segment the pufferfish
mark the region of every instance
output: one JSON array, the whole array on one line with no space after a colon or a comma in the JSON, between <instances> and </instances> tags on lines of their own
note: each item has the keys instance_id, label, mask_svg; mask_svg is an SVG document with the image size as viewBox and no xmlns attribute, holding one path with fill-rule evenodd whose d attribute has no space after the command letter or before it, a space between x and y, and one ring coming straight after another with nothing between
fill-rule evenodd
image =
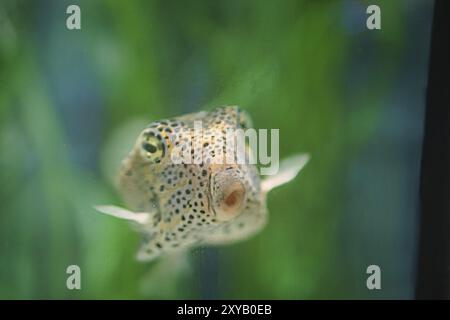
<instances>
[{"instance_id":1,"label":"pufferfish","mask_svg":"<svg viewBox=\"0 0 450 320\"><path fill-rule=\"evenodd\" d=\"M227 244L246 239L260 231L267 224L268 214L266 203L267 193L274 188L288 182L294 178L309 160L309 154L298 154L280 162L279 171L275 175L264 177L260 176L256 165L248 161L244 163L237 161L215 161L219 157L235 151L227 147L225 135L226 130L247 129L252 127L250 116L237 106L227 106L208 111L202 111L169 119L152 122L140 133L131 151L122 162L118 177L118 188L128 207L127 209L111 205L94 206L100 212L130 221L135 224L142 235L142 244L137 255L138 260L149 261L168 253L198 246L219 245ZM179 162L173 153L190 150L189 161ZM202 136L194 136L194 124L200 120L203 127ZM237 154L233 154L231 158L236 160Z\"/></svg>"}]
</instances>

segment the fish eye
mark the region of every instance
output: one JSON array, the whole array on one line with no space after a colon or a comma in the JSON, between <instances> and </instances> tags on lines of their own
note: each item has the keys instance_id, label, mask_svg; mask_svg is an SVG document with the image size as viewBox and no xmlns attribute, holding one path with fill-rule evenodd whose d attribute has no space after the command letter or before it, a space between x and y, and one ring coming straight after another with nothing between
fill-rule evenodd
<instances>
[{"instance_id":1,"label":"fish eye","mask_svg":"<svg viewBox=\"0 0 450 320\"><path fill-rule=\"evenodd\" d=\"M243 129L247 129L253 127L251 119L247 112L243 111L244 110L239 110L238 116L238 120L239 126Z\"/></svg>"},{"instance_id":2,"label":"fish eye","mask_svg":"<svg viewBox=\"0 0 450 320\"><path fill-rule=\"evenodd\" d=\"M147 131L142 134L142 138L140 143L141 149L141 153L144 157L146 159L150 161L155 163L159 163L165 154L165 145L160 135L158 135L151 131Z\"/></svg>"}]
</instances>

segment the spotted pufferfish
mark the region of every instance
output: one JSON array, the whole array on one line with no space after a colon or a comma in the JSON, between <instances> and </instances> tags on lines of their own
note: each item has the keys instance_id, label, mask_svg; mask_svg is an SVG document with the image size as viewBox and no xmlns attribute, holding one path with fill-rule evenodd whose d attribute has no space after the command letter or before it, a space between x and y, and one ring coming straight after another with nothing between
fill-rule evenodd
<instances>
[{"instance_id":1,"label":"spotted pufferfish","mask_svg":"<svg viewBox=\"0 0 450 320\"><path fill-rule=\"evenodd\" d=\"M227 106L208 111L202 111L169 119L152 122L139 135L131 151L122 162L118 177L118 188L129 209L111 205L94 206L100 212L130 221L138 227L138 231L142 234L142 244L137 255L138 260L149 261L168 253L199 246L228 244L245 239L257 233L266 225L268 213L266 203L267 193L274 188L288 182L294 178L309 160L309 154L299 154L282 161L277 174L263 178L255 165L248 162L243 164L214 161L216 156L234 152L225 147L225 136L216 136L217 131L224 133L228 129L247 129L252 127L251 120L247 113L235 106ZM174 163L172 151L191 147L192 160L200 154L203 160L189 163ZM194 121L201 121L204 130L201 137L193 137ZM193 145L202 147L199 153L195 152Z\"/></svg>"}]
</instances>

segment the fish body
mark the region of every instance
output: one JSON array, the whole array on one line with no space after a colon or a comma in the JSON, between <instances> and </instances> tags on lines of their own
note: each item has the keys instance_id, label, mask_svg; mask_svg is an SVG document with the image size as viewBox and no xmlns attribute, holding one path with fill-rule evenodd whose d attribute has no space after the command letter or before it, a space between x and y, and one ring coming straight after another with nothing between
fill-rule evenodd
<instances>
[{"instance_id":1,"label":"fish body","mask_svg":"<svg viewBox=\"0 0 450 320\"><path fill-rule=\"evenodd\" d=\"M112 206L96 206L98 211L135 222L143 236L142 244L137 256L138 260L149 261L163 254L188 248L198 245L216 245L230 243L247 238L261 230L267 222L266 194L271 189L293 179L309 159L308 155L299 155L291 158L281 166L277 175L262 179L255 164L239 161L239 157L250 158L252 154L251 147L247 145L242 154L236 148L236 136L226 135L239 129L246 130L252 127L250 116L238 107L229 106L218 108L208 112L203 111L174 118L152 122L139 135L134 146L122 163L118 180L118 187L129 209Z\"/></svg>"}]
</instances>

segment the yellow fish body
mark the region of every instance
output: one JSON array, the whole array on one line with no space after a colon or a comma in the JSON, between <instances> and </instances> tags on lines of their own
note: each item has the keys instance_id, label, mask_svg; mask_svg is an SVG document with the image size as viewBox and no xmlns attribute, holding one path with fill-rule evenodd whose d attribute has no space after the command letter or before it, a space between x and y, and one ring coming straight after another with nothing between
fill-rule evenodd
<instances>
[{"instance_id":1,"label":"yellow fish body","mask_svg":"<svg viewBox=\"0 0 450 320\"><path fill-rule=\"evenodd\" d=\"M139 260L148 261L166 253L199 245L211 245L224 244L245 239L261 230L267 221L266 193L273 188L289 181L295 177L310 158L306 154L294 156L282 162L279 171L276 175L262 179L255 164L235 162L238 157L234 148L229 147L226 133L230 130L251 128L251 121L248 115L237 106L221 107L209 112L203 111L165 120L156 121L147 126L139 135L133 148L123 162L119 173L118 186L129 209L109 205L95 206L98 211L131 221L137 224L143 235L143 243L137 255ZM195 126L200 122L202 126L202 134L198 136Z\"/></svg>"}]
</instances>

